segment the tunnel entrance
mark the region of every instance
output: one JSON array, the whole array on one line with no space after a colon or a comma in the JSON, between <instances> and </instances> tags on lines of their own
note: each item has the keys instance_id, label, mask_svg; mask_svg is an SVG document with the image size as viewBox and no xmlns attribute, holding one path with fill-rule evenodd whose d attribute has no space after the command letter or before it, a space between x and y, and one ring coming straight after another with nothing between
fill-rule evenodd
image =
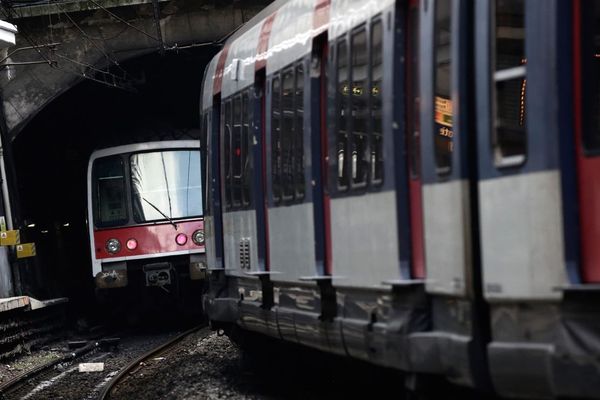
<instances>
[{"instance_id":1,"label":"tunnel entrance","mask_svg":"<svg viewBox=\"0 0 600 400\"><path fill-rule=\"evenodd\" d=\"M17 196L14 209L15 227L21 230L22 242L35 242L38 256L18 262L21 273L22 289L27 294L42 298L65 296L71 299L71 313L84 316L93 303L94 293L87 223L86 177L88 160L92 151L100 148L152 140L199 139L199 105L202 79L206 65L217 51L217 46L162 55L152 54L121 64L134 80L135 93L116 89L91 81L83 81L53 101L28 124L11 143Z\"/></svg>"}]
</instances>

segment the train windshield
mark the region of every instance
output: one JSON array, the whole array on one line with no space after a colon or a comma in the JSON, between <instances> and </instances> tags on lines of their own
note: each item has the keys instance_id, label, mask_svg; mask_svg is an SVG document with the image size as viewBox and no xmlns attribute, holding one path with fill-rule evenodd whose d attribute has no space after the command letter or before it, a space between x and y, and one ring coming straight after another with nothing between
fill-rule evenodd
<instances>
[{"instance_id":1,"label":"train windshield","mask_svg":"<svg viewBox=\"0 0 600 400\"><path fill-rule=\"evenodd\" d=\"M96 226L111 226L120 225L126 223L128 219L126 201L124 163L120 156L114 156L97 159L94 163L93 172L95 185L94 190L94 215Z\"/></svg>"},{"instance_id":2,"label":"train windshield","mask_svg":"<svg viewBox=\"0 0 600 400\"><path fill-rule=\"evenodd\" d=\"M203 212L200 166L200 152L196 150L175 150L171 151L161 151L131 154L130 159L133 211L134 220L139 223L152 221L176 219L201 216Z\"/></svg>"}]
</instances>

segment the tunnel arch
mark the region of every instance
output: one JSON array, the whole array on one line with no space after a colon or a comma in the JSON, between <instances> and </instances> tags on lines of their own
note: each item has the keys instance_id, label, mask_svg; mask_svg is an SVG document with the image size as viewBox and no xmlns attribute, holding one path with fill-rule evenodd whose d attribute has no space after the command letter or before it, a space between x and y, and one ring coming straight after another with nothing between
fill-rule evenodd
<instances>
[{"instance_id":1,"label":"tunnel arch","mask_svg":"<svg viewBox=\"0 0 600 400\"><path fill-rule=\"evenodd\" d=\"M49 102L21 128L10 144L14 171L11 188L15 205L13 211L15 227L21 230L22 240L36 243L39 255L27 261L20 261L26 284L26 290L42 298L64 296L81 300L74 303L83 305L92 303L93 290L86 218L86 196L85 185L87 162L92 151L99 148L152 140L199 138L199 103L204 67L220 47L214 46L161 55L156 52L129 59L124 64L137 78L134 92L119 90L90 81L82 80Z\"/></svg>"}]
</instances>

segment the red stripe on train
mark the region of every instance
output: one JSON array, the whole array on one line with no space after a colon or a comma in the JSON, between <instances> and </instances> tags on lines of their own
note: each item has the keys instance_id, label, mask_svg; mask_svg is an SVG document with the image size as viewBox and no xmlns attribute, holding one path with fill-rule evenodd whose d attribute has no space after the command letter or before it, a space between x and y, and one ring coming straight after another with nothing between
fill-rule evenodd
<instances>
[{"instance_id":1,"label":"red stripe on train","mask_svg":"<svg viewBox=\"0 0 600 400\"><path fill-rule=\"evenodd\" d=\"M163 223L152 225L133 226L111 229L95 230L94 235L95 255L96 259L104 259L124 257L142 256L156 254L186 250L200 250L204 251L204 245L200 246L196 245L192 240L192 236L195 231L204 228L204 224L203 220L196 220L192 221L177 222L177 231L171 223ZM121 245L121 250L114 254L109 253L106 248L106 242L113 238L118 239ZM175 240L177 235L182 233L187 236L187 242L183 245L178 245ZM133 250L129 250L126 246L127 241L133 238L138 242L137 247Z\"/></svg>"},{"instance_id":2,"label":"red stripe on train","mask_svg":"<svg viewBox=\"0 0 600 400\"><path fill-rule=\"evenodd\" d=\"M220 53L217 65L213 82L213 96L214 96L220 93L222 88L222 83L225 63L226 61L229 49L229 44L226 44Z\"/></svg>"},{"instance_id":3,"label":"red stripe on train","mask_svg":"<svg viewBox=\"0 0 600 400\"><path fill-rule=\"evenodd\" d=\"M317 30L321 28L329 23L330 15L330 10L331 0L318 0L314 10L313 21L313 29Z\"/></svg>"},{"instance_id":4,"label":"red stripe on train","mask_svg":"<svg viewBox=\"0 0 600 400\"><path fill-rule=\"evenodd\" d=\"M597 204L600 197L600 179L598 173L600 169L600 157L589 157L584 154L583 143L583 105L582 101L583 93L582 60L584 56L581 46L582 41L581 0L573 1L573 83L574 87L573 102L574 124L578 174L579 216L581 235L581 271L584 283L595 283L600 282L600 270L599 266L600 256L600 247L597 242L600 238L600 209Z\"/></svg>"},{"instance_id":5,"label":"red stripe on train","mask_svg":"<svg viewBox=\"0 0 600 400\"><path fill-rule=\"evenodd\" d=\"M268 17L263 24L260 31L259 40L257 48L257 59L255 63L255 71L259 70L266 67L266 63L269 41L274 21L276 15L276 11Z\"/></svg>"}]
</instances>

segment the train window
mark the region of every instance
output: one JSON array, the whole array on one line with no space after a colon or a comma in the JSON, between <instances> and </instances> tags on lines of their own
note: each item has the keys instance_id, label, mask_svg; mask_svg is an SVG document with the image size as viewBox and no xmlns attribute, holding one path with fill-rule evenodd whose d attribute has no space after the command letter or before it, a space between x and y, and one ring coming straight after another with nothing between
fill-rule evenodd
<instances>
[{"instance_id":1,"label":"train window","mask_svg":"<svg viewBox=\"0 0 600 400\"><path fill-rule=\"evenodd\" d=\"M382 90L383 68L383 33L381 20L377 20L372 24L371 31L371 58L370 79L371 83L370 94L371 103L370 110L371 124L372 130L370 156L370 165L371 169L370 173L372 186L381 185L383 181L383 141L382 118Z\"/></svg>"},{"instance_id":2,"label":"train window","mask_svg":"<svg viewBox=\"0 0 600 400\"><path fill-rule=\"evenodd\" d=\"M210 130L210 112L212 111L208 110L203 113L202 118L202 123L201 127L202 131L201 136L201 145L202 157L206 157L209 153L208 148L208 144L212 140L209 138ZM210 215L211 209L210 204L213 202L206 200L210 198L208 192L209 185L204 185L207 183L210 170L210 163L205 162L201 167L202 179L202 184L205 186L203 194L203 203L206 205L205 210L205 214Z\"/></svg>"},{"instance_id":3,"label":"train window","mask_svg":"<svg viewBox=\"0 0 600 400\"><path fill-rule=\"evenodd\" d=\"M418 83L419 77L418 63L419 55L419 40L418 36L419 32L419 13L417 7L412 7L410 11L408 25L409 34L408 53L409 57L408 64L408 70L407 91L409 94L407 101L407 131L410 133L408 137L410 170L411 176L414 180L420 176L420 157L419 104L419 87Z\"/></svg>"},{"instance_id":4,"label":"train window","mask_svg":"<svg viewBox=\"0 0 600 400\"><path fill-rule=\"evenodd\" d=\"M348 161L346 155L348 144L348 129L349 119L347 118L348 112L348 104L350 97L348 58L348 48L345 38L337 44L337 84L338 89L337 93L336 106L338 118L337 135L337 161L338 189L343 190L347 188L348 184Z\"/></svg>"},{"instance_id":5,"label":"train window","mask_svg":"<svg viewBox=\"0 0 600 400\"><path fill-rule=\"evenodd\" d=\"M281 136L281 146L282 150L281 165L283 193L283 199L288 202L294 198L293 175L292 167L293 165L293 154L292 150L294 135L294 71L291 68L283 73L282 82L282 113Z\"/></svg>"},{"instance_id":6,"label":"train window","mask_svg":"<svg viewBox=\"0 0 600 400\"><path fill-rule=\"evenodd\" d=\"M351 100L352 133L351 144L351 167L352 187L366 187L369 162L368 135L368 118L369 114L368 99L368 59L369 55L367 47L367 34L364 27L359 30L354 32L351 37L351 56L352 60L351 69L352 83L349 96Z\"/></svg>"},{"instance_id":7,"label":"train window","mask_svg":"<svg viewBox=\"0 0 600 400\"><path fill-rule=\"evenodd\" d=\"M301 62L296 66L295 105L296 115L295 130L294 157L295 193L297 200L303 200L305 193L304 160L304 114L303 110L304 100L304 68Z\"/></svg>"},{"instance_id":8,"label":"train window","mask_svg":"<svg viewBox=\"0 0 600 400\"><path fill-rule=\"evenodd\" d=\"M128 219L127 212L124 164L120 156L113 156L96 159L93 164L94 192L94 222L97 227L106 227L120 225L127 223Z\"/></svg>"},{"instance_id":9,"label":"train window","mask_svg":"<svg viewBox=\"0 0 600 400\"><path fill-rule=\"evenodd\" d=\"M223 124L224 128L223 137L224 141L223 152L224 174L224 178L225 204L227 210L232 206L231 188L231 150L232 120L232 112L231 99L225 102L223 114Z\"/></svg>"},{"instance_id":10,"label":"train window","mask_svg":"<svg viewBox=\"0 0 600 400\"><path fill-rule=\"evenodd\" d=\"M596 1L585 3L585 7L580 6L581 12L581 25L582 29L581 42L581 56L582 76L585 83L582 88L583 99L582 108L584 118L582 130L582 141L586 155L597 156L600 152L600 2Z\"/></svg>"},{"instance_id":11,"label":"train window","mask_svg":"<svg viewBox=\"0 0 600 400\"><path fill-rule=\"evenodd\" d=\"M451 1L436 1L435 4L435 74L434 123L434 151L437 170L438 174L442 175L451 173L453 144L452 115L451 84L451 28L452 22Z\"/></svg>"},{"instance_id":12,"label":"train window","mask_svg":"<svg viewBox=\"0 0 600 400\"><path fill-rule=\"evenodd\" d=\"M242 152L246 151L242 147L242 113L241 96L237 95L233 100L233 124L231 157L232 161L232 201L234 207L240 207L242 195L241 187L242 177Z\"/></svg>"},{"instance_id":13,"label":"train window","mask_svg":"<svg viewBox=\"0 0 600 400\"><path fill-rule=\"evenodd\" d=\"M495 161L497 166L511 166L520 164L525 161L527 144L526 137L526 73L524 0L497 0L495 12L495 71L494 75L495 87L495 130L493 139L495 154Z\"/></svg>"},{"instance_id":14,"label":"train window","mask_svg":"<svg viewBox=\"0 0 600 400\"><path fill-rule=\"evenodd\" d=\"M251 149L250 144L250 137L249 123L250 119L249 96L247 92L242 95L242 136L241 140L242 166L242 183L241 181L242 189L242 202L244 206L249 206L251 201L250 194L250 185L252 177L252 173L250 165L250 153Z\"/></svg>"},{"instance_id":15,"label":"train window","mask_svg":"<svg viewBox=\"0 0 600 400\"><path fill-rule=\"evenodd\" d=\"M132 192L133 214L135 221L139 223L154 221L201 216L203 212L202 205L202 188L200 172L200 150L169 150L138 153L132 154L129 159L130 163Z\"/></svg>"},{"instance_id":16,"label":"train window","mask_svg":"<svg viewBox=\"0 0 600 400\"><path fill-rule=\"evenodd\" d=\"M282 189L281 176L281 140L280 117L281 89L279 77L274 77L272 82L271 101L271 107L272 111L271 120L271 157L272 179L273 200L276 204L280 202Z\"/></svg>"}]
</instances>

